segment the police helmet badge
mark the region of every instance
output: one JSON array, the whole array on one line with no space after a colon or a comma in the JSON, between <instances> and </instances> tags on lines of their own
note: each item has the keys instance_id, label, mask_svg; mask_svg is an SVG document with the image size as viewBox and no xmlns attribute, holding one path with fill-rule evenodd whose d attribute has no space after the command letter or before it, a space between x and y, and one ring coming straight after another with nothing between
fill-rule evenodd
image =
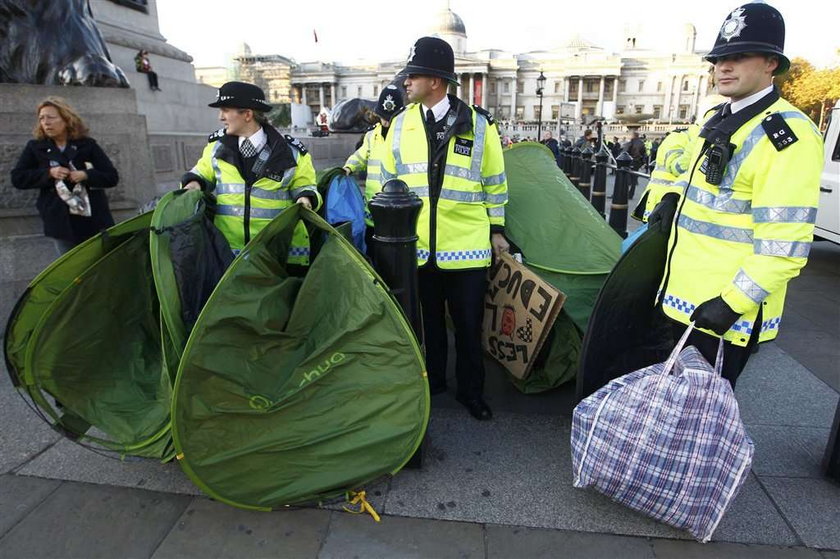
<instances>
[{"instance_id":1,"label":"police helmet badge","mask_svg":"<svg viewBox=\"0 0 840 559\"><path fill-rule=\"evenodd\" d=\"M737 8L731 12L729 16L722 26L720 32L720 37L727 41L740 36L742 30L747 27L745 19L747 19L742 15L745 10L742 8Z\"/></svg>"},{"instance_id":2,"label":"police helmet badge","mask_svg":"<svg viewBox=\"0 0 840 559\"><path fill-rule=\"evenodd\" d=\"M392 95L388 94L382 103L382 107L384 111L390 113L394 111L396 107L396 104L394 100Z\"/></svg>"},{"instance_id":3,"label":"police helmet badge","mask_svg":"<svg viewBox=\"0 0 840 559\"><path fill-rule=\"evenodd\" d=\"M416 52L416 48L414 44L410 47L409 56L408 54L407 64L410 64L413 60L415 56Z\"/></svg>"}]
</instances>

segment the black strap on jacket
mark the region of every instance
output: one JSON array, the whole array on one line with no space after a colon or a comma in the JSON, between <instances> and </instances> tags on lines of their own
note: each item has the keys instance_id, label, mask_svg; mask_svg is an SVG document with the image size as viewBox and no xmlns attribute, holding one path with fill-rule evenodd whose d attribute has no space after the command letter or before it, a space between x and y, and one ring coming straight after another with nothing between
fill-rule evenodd
<instances>
[{"instance_id":1,"label":"black strap on jacket","mask_svg":"<svg viewBox=\"0 0 840 559\"><path fill-rule=\"evenodd\" d=\"M767 109L781 97L775 87L772 91L754 103L736 112L725 116L724 109L727 105L721 106L718 110L704 125L699 135L705 139L707 144L714 144L727 145L734 133L749 121Z\"/></svg>"}]
</instances>

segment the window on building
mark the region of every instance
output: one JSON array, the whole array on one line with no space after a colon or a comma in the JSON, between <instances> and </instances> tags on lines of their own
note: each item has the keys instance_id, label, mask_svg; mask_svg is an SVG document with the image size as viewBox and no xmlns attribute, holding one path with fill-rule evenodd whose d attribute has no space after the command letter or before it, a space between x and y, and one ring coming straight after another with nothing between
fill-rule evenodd
<instances>
[{"instance_id":1,"label":"window on building","mask_svg":"<svg viewBox=\"0 0 840 559\"><path fill-rule=\"evenodd\" d=\"M357 86L357 97L362 97L362 93L363 89L362 86Z\"/></svg>"},{"instance_id":2,"label":"window on building","mask_svg":"<svg viewBox=\"0 0 840 559\"><path fill-rule=\"evenodd\" d=\"M618 89L619 87L618 92L622 93L626 92L626 89L627 83L625 79L620 79L619 82Z\"/></svg>"},{"instance_id":3,"label":"window on building","mask_svg":"<svg viewBox=\"0 0 840 559\"><path fill-rule=\"evenodd\" d=\"M615 111L616 114L619 115L623 115L625 112L625 106L621 105L617 105Z\"/></svg>"},{"instance_id":4,"label":"window on building","mask_svg":"<svg viewBox=\"0 0 840 559\"><path fill-rule=\"evenodd\" d=\"M506 80L503 84L503 92L506 94L510 92L510 83L507 81Z\"/></svg>"},{"instance_id":5,"label":"window on building","mask_svg":"<svg viewBox=\"0 0 840 559\"><path fill-rule=\"evenodd\" d=\"M374 96L378 96L379 94L379 86L375 85L373 88L373 94Z\"/></svg>"},{"instance_id":6,"label":"window on building","mask_svg":"<svg viewBox=\"0 0 840 559\"><path fill-rule=\"evenodd\" d=\"M497 92L496 89L497 89L495 80L489 83L490 90L490 94L491 93L495 94Z\"/></svg>"},{"instance_id":7,"label":"window on building","mask_svg":"<svg viewBox=\"0 0 840 559\"><path fill-rule=\"evenodd\" d=\"M556 81L554 83L554 93L556 94L560 92L559 90L560 86L560 82Z\"/></svg>"},{"instance_id":8,"label":"window on building","mask_svg":"<svg viewBox=\"0 0 840 559\"><path fill-rule=\"evenodd\" d=\"M595 86L596 88L596 82L592 80L587 80L584 82L585 92L590 93L596 91Z\"/></svg>"},{"instance_id":9,"label":"window on building","mask_svg":"<svg viewBox=\"0 0 840 559\"><path fill-rule=\"evenodd\" d=\"M658 83L657 81L657 87L656 91L659 92L663 91L662 90L663 84L660 80Z\"/></svg>"},{"instance_id":10,"label":"window on building","mask_svg":"<svg viewBox=\"0 0 840 559\"><path fill-rule=\"evenodd\" d=\"M347 97L347 86L341 86L341 95L342 99L346 99Z\"/></svg>"},{"instance_id":11,"label":"window on building","mask_svg":"<svg viewBox=\"0 0 840 559\"><path fill-rule=\"evenodd\" d=\"M553 120L557 120L559 116L559 109L560 109L559 105L552 105L551 108L551 119Z\"/></svg>"},{"instance_id":12,"label":"window on building","mask_svg":"<svg viewBox=\"0 0 840 559\"><path fill-rule=\"evenodd\" d=\"M654 105L653 108L653 118L656 119L660 119L661 117L662 106L660 105Z\"/></svg>"},{"instance_id":13,"label":"window on building","mask_svg":"<svg viewBox=\"0 0 840 559\"><path fill-rule=\"evenodd\" d=\"M515 117L517 120L522 120L524 116L524 106L517 106L516 108L516 112Z\"/></svg>"},{"instance_id":14,"label":"window on building","mask_svg":"<svg viewBox=\"0 0 840 559\"><path fill-rule=\"evenodd\" d=\"M682 86L682 90L684 91L688 91L688 89L689 85L688 80L684 80Z\"/></svg>"},{"instance_id":15,"label":"window on building","mask_svg":"<svg viewBox=\"0 0 840 559\"><path fill-rule=\"evenodd\" d=\"M148 14L148 0L110 0L113 2L120 5L125 6Z\"/></svg>"},{"instance_id":16,"label":"window on building","mask_svg":"<svg viewBox=\"0 0 840 559\"><path fill-rule=\"evenodd\" d=\"M522 81L517 81L517 93L523 93L524 91L524 82Z\"/></svg>"},{"instance_id":17,"label":"window on building","mask_svg":"<svg viewBox=\"0 0 840 559\"><path fill-rule=\"evenodd\" d=\"M613 93L615 85L615 80L613 79L609 79L611 80L605 80L605 89L604 94L605 98L611 98L613 95Z\"/></svg>"},{"instance_id":18,"label":"window on building","mask_svg":"<svg viewBox=\"0 0 840 559\"><path fill-rule=\"evenodd\" d=\"M688 112L688 106L686 105L680 105L679 110L679 119L684 120L687 118Z\"/></svg>"},{"instance_id":19,"label":"window on building","mask_svg":"<svg viewBox=\"0 0 840 559\"><path fill-rule=\"evenodd\" d=\"M635 105L635 111L634 109L636 115L642 114L644 106L638 105L636 107Z\"/></svg>"},{"instance_id":20,"label":"window on building","mask_svg":"<svg viewBox=\"0 0 840 559\"><path fill-rule=\"evenodd\" d=\"M546 115L543 113L541 116L541 109L539 105L534 105L533 107L533 111L534 119L544 119Z\"/></svg>"},{"instance_id":21,"label":"window on building","mask_svg":"<svg viewBox=\"0 0 840 559\"><path fill-rule=\"evenodd\" d=\"M638 92L642 92L644 89L645 84L645 80L639 80L638 85Z\"/></svg>"},{"instance_id":22,"label":"window on building","mask_svg":"<svg viewBox=\"0 0 840 559\"><path fill-rule=\"evenodd\" d=\"M569 98L572 99L577 99L578 97L578 93L579 81L577 80L573 80L570 82L569 93Z\"/></svg>"}]
</instances>

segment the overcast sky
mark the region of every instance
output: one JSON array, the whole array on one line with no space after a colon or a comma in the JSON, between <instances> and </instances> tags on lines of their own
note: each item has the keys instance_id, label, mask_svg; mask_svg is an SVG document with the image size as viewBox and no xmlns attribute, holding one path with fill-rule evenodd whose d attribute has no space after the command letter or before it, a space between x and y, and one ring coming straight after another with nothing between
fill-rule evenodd
<instances>
[{"instance_id":1,"label":"overcast sky","mask_svg":"<svg viewBox=\"0 0 840 559\"><path fill-rule=\"evenodd\" d=\"M447 4L446 0L431 0L423 4L427 8L386 0L320 0L316 2L265 0L156 0L161 32L171 44L193 56L195 66L225 66L243 42L248 42L254 54L280 54L302 62L316 60L346 62L404 60L415 38L429 33L434 14ZM711 49L723 19L741 3L725 0L673 0L669 2L649 0L570 2L527 0L450 0L450 6L464 21L468 38L468 50L496 48L515 53L552 48L562 44L576 34L608 50L620 50L627 25L639 26L641 46L673 50L685 23L693 23L697 30L697 49ZM820 66L834 64L838 59L836 52L840 45L840 1L818 2L810 0L777 0L770 3L782 12L787 26L786 53L789 57L802 56ZM314 41L313 30L318 34L318 44Z\"/></svg>"}]
</instances>

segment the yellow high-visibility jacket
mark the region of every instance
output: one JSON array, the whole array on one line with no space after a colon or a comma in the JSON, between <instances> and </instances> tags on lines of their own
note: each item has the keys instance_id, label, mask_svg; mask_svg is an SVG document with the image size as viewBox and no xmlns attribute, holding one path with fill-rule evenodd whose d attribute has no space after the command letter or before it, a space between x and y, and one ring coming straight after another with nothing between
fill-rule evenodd
<instances>
[{"instance_id":1,"label":"yellow high-visibility jacket","mask_svg":"<svg viewBox=\"0 0 840 559\"><path fill-rule=\"evenodd\" d=\"M740 317L723 338L738 346L745 346L755 328L759 328L759 342L776 338L782 316L787 284L805 264L812 240L818 203L823 154L822 138L810 119L784 99L778 99L765 111L751 119L733 134L730 141L735 147L720 186L706 183L704 139L696 135L687 150L691 153L690 168L684 176L687 184L669 241L669 256L660 290L664 312L673 319L686 324L695 307L719 295ZM762 310L760 324L756 324L758 309Z\"/></svg>"},{"instance_id":2,"label":"yellow high-visibility jacket","mask_svg":"<svg viewBox=\"0 0 840 559\"><path fill-rule=\"evenodd\" d=\"M248 186L237 165L238 137L225 134L223 129L212 135L198 162L182 179L182 185L194 180L200 182L204 191L215 194L217 202L214 224L224 235L233 251L238 252L267 224L285 209L292 206L299 197L306 194L315 199L312 210L317 210L321 203L321 198L317 191L314 168L306 148L295 138L280 135L273 127L265 126L267 142L257 159L262 161L262 167L252 185ZM303 223L297 223L287 261L293 264L309 264L309 238Z\"/></svg>"},{"instance_id":3,"label":"yellow high-visibility jacket","mask_svg":"<svg viewBox=\"0 0 840 559\"><path fill-rule=\"evenodd\" d=\"M504 207L508 198L503 156L497 129L490 116L482 109L473 108L450 95L451 115L457 115L451 126L452 133L445 147L445 161L432 157L425 129L422 105L413 103L392 120L382 155L382 182L399 177L424 201L418 224L418 265L422 266L432 259L438 268L446 270L475 269L489 266L491 259L490 229L504 230ZM439 170L440 184L430 184L430 176Z\"/></svg>"},{"instance_id":4,"label":"yellow high-visibility jacket","mask_svg":"<svg viewBox=\"0 0 840 559\"><path fill-rule=\"evenodd\" d=\"M678 177L686 170L681 165L680 159L690 138L686 130L670 132L660 145L657 152L656 163L645 191L632 215L636 219L647 222L648 216L667 193L673 192L681 195L684 190L685 182L678 183Z\"/></svg>"},{"instance_id":5,"label":"yellow high-visibility jacket","mask_svg":"<svg viewBox=\"0 0 840 559\"><path fill-rule=\"evenodd\" d=\"M373 196L381 190L382 184L380 174L381 163L380 159L385 140L381 123L377 123L372 129L366 132L361 146L345 162L344 167L350 169L352 174L359 174L364 168L366 175L364 194L365 204L365 223L369 226L373 226L372 217L367 206Z\"/></svg>"}]
</instances>

